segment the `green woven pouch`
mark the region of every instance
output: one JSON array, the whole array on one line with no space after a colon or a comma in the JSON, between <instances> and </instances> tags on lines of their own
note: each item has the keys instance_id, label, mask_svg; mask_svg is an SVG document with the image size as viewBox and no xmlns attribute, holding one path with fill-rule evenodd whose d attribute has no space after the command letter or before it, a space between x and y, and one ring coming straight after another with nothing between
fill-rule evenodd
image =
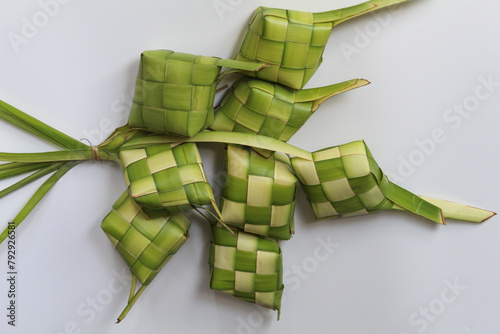
<instances>
[{"instance_id":1,"label":"green woven pouch","mask_svg":"<svg viewBox=\"0 0 500 334\"><path fill-rule=\"evenodd\" d=\"M405 0L373 0L350 7L319 13L313 13L284 9L261 7L257 8L246 31L243 41L235 58L237 60L243 60L264 62L270 64L270 66L256 73L246 72L244 74L272 82L276 82L295 89L302 89L319 67L323 59L323 53L333 27L345 21L363 14L391 5L407 1Z\"/></svg>"},{"instance_id":2,"label":"green woven pouch","mask_svg":"<svg viewBox=\"0 0 500 334\"><path fill-rule=\"evenodd\" d=\"M119 321L123 318L145 289L153 280L168 261L180 248L186 241L189 236L190 221L180 213L171 216L167 216L150 219L144 215L139 205L126 192L114 203L112 211L101 222L101 227L131 271L133 278L129 302L127 307L119 318ZM137 280L141 283L141 287L135 294L135 286Z\"/></svg>"},{"instance_id":3,"label":"green woven pouch","mask_svg":"<svg viewBox=\"0 0 500 334\"><path fill-rule=\"evenodd\" d=\"M210 285L211 289L221 291L250 302L258 304L274 310L278 310L278 318L280 310L283 290L282 277L283 273L281 247L275 239L263 237L241 231L235 230L236 238L223 227L213 226L212 231L213 238L210 249L209 263L211 271L211 278Z\"/></svg>"},{"instance_id":4,"label":"green woven pouch","mask_svg":"<svg viewBox=\"0 0 500 334\"><path fill-rule=\"evenodd\" d=\"M324 101L333 96L346 91L368 84L369 82L363 79L355 79L332 85L310 89L296 90L280 85L256 79L244 77L234 84L226 93L216 114L214 123L211 127L212 130L251 133L271 137L286 142L299 130ZM269 157L271 153L259 150L259 152Z\"/></svg>"},{"instance_id":5,"label":"green woven pouch","mask_svg":"<svg viewBox=\"0 0 500 334\"><path fill-rule=\"evenodd\" d=\"M381 170L363 141L356 141L351 143L324 149L312 153L313 161L295 157L291 159L292 166L304 190L317 218L341 217L364 214L375 211L400 208L410 211L439 223L444 223L443 213L440 208L390 182Z\"/></svg>"},{"instance_id":6,"label":"green woven pouch","mask_svg":"<svg viewBox=\"0 0 500 334\"><path fill-rule=\"evenodd\" d=\"M182 144L152 144L144 147L122 148L118 154L124 169L124 175L131 197L142 207L146 210L164 210L171 213L187 208L192 205L199 206L212 204L216 207L214 196L210 185L207 180L196 144L192 143ZM128 144L135 144L133 140Z\"/></svg>"},{"instance_id":7,"label":"green woven pouch","mask_svg":"<svg viewBox=\"0 0 500 334\"><path fill-rule=\"evenodd\" d=\"M265 64L252 63L243 61L227 60L214 57L199 56L166 50L143 51L136 81L133 103L129 118L129 125L136 128L143 128L149 131L164 134L168 133L191 137L212 124L214 116L213 103L222 66L229 67L234 69L254 71L259 69Z\"/></svg>"},{"instance_id":8,"label":"green woven pouch","mask_svg":"<svg viewBox=\"0 0 500 334\"><path fill-rule=\"evenodd\" d=\"M249 148L230 145L227 148L225 166L227 174L225 184L221 198L221 207L222 217L226 224L240 228L247 232L279 239L289 239L294 232L294 214L297 179L293 174L289 165L289 158L278 153L266 159Z\"/></svg>"}]
</instances>

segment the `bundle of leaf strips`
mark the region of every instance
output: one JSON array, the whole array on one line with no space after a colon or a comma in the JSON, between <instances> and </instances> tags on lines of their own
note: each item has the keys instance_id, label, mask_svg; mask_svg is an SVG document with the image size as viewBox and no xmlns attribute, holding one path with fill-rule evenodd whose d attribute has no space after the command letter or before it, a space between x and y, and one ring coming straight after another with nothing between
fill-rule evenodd
<instances>
[{"instance_id":1,"label":"bundle of leaf strips","mask_svg":"<svg viewBox=\"0 0 500 334\"><path fill-rule=\"evenodd\" d=\"M2 197L42 177L52 173L12 221L16 228L62 176L79 163L87 160L114 161L122 167L128 189L116 202L100 225L131 271L132 283L128 303L118 320L122 320L169 259L187 241L190 222L182 213L187 209L211 205L216 213L210 211L213 233L209 262L212 271L210 287L279 311L283 292L282 275L282 257L278 239L289 239L294 232L293 223L297 178L304 190L317 218L342 217L389 209L409 211L439 223L444 223L444 217L479 222L488 219L496 213L455 203L415 195L390 182L379 167L364 142L359 141L310 153L285 143L306 121L322 102L333 95L367 84L366 80L357 79L334 85L300 91L321 64L323 51L332 28L344 20L406 0L375 0L351 7L322 13L312 13L259 7L256 11L235 61L197 56L165 50L145 51L142 56L128 125L119 128L99 146L89 146L60 132L0 100L0 118L59 147L60 151L37 153L0 153L0 179L32 173L0 192ZM226 180L219 210L204 171L196 144L203 142L221 143L226 146ZM213 103L217 85L224 75L241 70L247 75L260 79L242 79L226 93L219 112L214 116ZM0 236L1 243L9 234L6 228ZM221 73L221 66L234 68Z\"/></svg>"}]
</instances>

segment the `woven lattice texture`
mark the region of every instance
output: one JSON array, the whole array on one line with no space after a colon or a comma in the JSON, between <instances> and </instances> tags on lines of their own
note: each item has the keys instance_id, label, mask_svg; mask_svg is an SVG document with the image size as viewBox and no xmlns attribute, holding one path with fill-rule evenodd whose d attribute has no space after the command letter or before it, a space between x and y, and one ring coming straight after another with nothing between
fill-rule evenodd
<instances>
[{"instance_id":1,"label":"woven lattice texture","mask_svg":"<svg viewBox=\"0 0 500 334\"><path fill-rule=\"evenodd\" d=\"M369 212L393 208L393 203L384 196L384 189L388 184L388 180L379 167L363 141L357 141L340 146L328 148L317 151L312 154L314 162L299 158L291 158L293 168L304 190L317 218L322 218L365 214Z\"/></svg>"},{"instance_id":2,"label":"woven lattice texture","mask_svg":"<svg viewBox=\"0 0 500 334\"><path fill-rule=\"evenodd\" d=\"M227 91L216 114L215 121L211 129L219 131L229 131L258 134L270 137L284 141L288 141L292 135L296 133L312 114L313 105L312 101L297 103L295 101L295 90L290 89L279 85L253 79L242 78Z\"/></svg>"},{"instance_id":3,"label":"woven lattice texture","mask_svg":"<svg viewBox=\"0 0 500 334\"><path fill-rule=\"evenodd\" d=\"M124 168L124 175L131 197L142 207L153 210L166 209L174 212L188 205L203 205L214 204L214 198L211 187L207 180L196 144L192 143L186 143L178 145L156 144L142 148L121 150L119 156Z\"/></svg>"},{"instance_id":4,"label":"woven lattice texture","mask_svg":"<svg viewBox=\"0 0 500 334\"><path fill-rule=\"evenodd\" d=\"M271 66L256 73L244 72L250 76L255 76L261 79L282 84L291 88L300 89L306 84L319 67L322 61L322 56L333 26L332 22L315 22L313 13L282 9L259 7L255 12L246 32L240 50L234 59L241 60L253 60L269 63Z\"/></svg>"},{"instance_id":5,"label":"woven lattice texture","mask_svg":"<svg viewBox=\"0 0 500 334\"><path fill-rule=\"evenodd\" d=\"M298 90L256 79L244 77L234 84L226 93L216 114L214 123L210 128L217 131L229 131L258 134L274 138L286 142L299 130L324 101L335 95L366 84L369 82L360 78L332 85L310 89Z\"/></svg>"},{"instance_id":6,"label":"woven lattice texture","mask_svg":"<svg viewBox=\"0 0 500 334\"><path fill-rule=\"evenodd\" d=\"M279 311L283 290L282 277L283 271L281 250L278 242L273 239L235 230L236 238L222 227L212 226L213 240L211 244L209 263L212 272L210 285L212 289L221 291L235 296L244 300L258 304Z\"/></svg>"},{"instance_id":7,"label":"woven lattice texture","mask_svg":"<svg viewBox=\"0 0 500 334\"><path fill-rule=\"evenodd\" d=\"M171 133L186 136L193 136L213 123L213 105L216 89L216 81L221 69L217 64L219 58L198 56L164 50L156 50L154 51L145 51L142 55L136 83L133 104L129 118L129 124L133 127L145 128L150 131L160 133Z\"/></svg>"},{"instance_id":8,"label":"woven lattice texture","mask_svg":"<svg viewBox=\"0 0 500 334\"><path fill-rule=\"evenodd\" d=\"M226 179L221 198L221 206L222 216L226 224L240 228L247 232L282 239L289 239L294 231L294 215L297 179L293 174L288 164L290 159L281 155L274 155L269 158L265 158L248 148L228 145L226 156Z\"/></svg>"},{"instance_id":9,"label":"woven lattice texture","mask_svg":"<svg viewBox=\"0 0 500 334\"><path fill-rule=\"evenodd\" d=\"M176 253L189 237L188 230L190 226L189 220L180 214L150 219L143 214L140 207L130 197L127 191L114 203L112 211L102 221L101 227L132 272L142 285L149 285L169 259Z\"/></svg>"}]
</instances>

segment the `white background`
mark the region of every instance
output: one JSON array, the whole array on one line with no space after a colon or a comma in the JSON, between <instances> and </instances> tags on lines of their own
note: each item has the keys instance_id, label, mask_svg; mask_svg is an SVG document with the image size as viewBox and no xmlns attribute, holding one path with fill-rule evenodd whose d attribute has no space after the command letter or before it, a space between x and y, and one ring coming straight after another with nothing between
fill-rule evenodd
<instances>
[{"instance_id":1,"label":"white background","mask_svg":"<svg viewBox=\"0 0 500 334\"><path fill-rule=\"evenodd\" d=\"M298 197L295 238L282 243L286 284L280 322L276 320L276 313L210 290L208 265L209 229L205 222L194 218L190 239L153 282L123 322L115 326L114 321L125 305L129 289L114 278L127 268L98 226L125 187L119 168L109 163L88 162L72 170L55 186L18 230L18 315L16 328L7 325L6 246L0 246L0 333L8 333L226 333L350 333L403 334L428 333L489 334L500 333L500 222L498 216L482 224L449 221L447 226L439 226L406 213L388 212L346 219L316 222L302 192ZM499 163L500 51L499 1L414 0L400 7L399 11L361 17L335 28L326 49L324 63L306 87L321 86L358 77L370 80L373 84L328 100L290 142L309 151L364 138L381 167L399 184L417 193L498 211ZM68 1L59 5L56 13L43 23L43 7L38 1L0 1L0 98L77 139L85 138L96 144L126 120L141 51L164 48L182 52L231 58L235 53L254 9L260 5L310 11L322 11L357 4L355 0L266 1L214 0L178 1ZM0 151L15 152L47 151L55 148L5 123L0 124ZM34 192L38 182L0 200L0 226L5 226ZM219 145L201 145L208 176L216 182L223 158ZM23 37L22 26L37 19L43 24L15 49L9 39L12 33ZM487 98L480 101L474 98L481 77L497 82ZM428 145L425 153L417 144L425 141L441 128L445 139ZM472 110L467 118L446 110L465 103ZM319 247L329 240L337 245L330 254ZM447 287L456 283L460 288L454 292Z\"/></svg>"}]
</instances>

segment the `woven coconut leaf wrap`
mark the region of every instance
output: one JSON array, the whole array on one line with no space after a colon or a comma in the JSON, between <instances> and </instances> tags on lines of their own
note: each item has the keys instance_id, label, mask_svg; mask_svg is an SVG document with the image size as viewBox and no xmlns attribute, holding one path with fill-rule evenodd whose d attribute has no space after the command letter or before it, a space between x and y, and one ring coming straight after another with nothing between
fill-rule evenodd
<instances>
[{"instance_id":1,"label":"woven coconut leaf wrap","mask_svg":"<svg viewBox=\"0 0 500 334\"><path fill-rule=\"evenodd\" d=\"M139 207L126 191L114 204L112 210L101 223L101 227L129 268L142 285L149 285L169 259L175 254L186 241L189 236L188 232L190 225L189 220L180 213L171 216L167 216L151 219L144 215Z\"/></svg>"},{"instance_id":2,"label":"woven coconut leaf wrap","mask_svg":"<svg viewBox=\"0 0 500 334\"><path fill-rule=\"evenodd\" d=\"M315 215L318 219L333 217L358 215L381 210L393 209L395 204L415 213L440 223L444 223L442 212L438 207L407 191L390 182L379 167L363 140L350 143L317 151L312 153L313 161L297 158L292 158L291 163L313 209Z\"/></svg>"},{"instance_id":3,"label":"woven coconut leaf wrap","mask_svg":"<svg viewBox=\"0 0 500 334\"><path fill-rule=\"evenodd\" d=\"M159 210L164 209L168 212L176 212L190 205L200 206L209 204L216 205L211 187L207 180L196 144L192 143L182 144L154 144L141 148L122 149L118 154L124 169L124 176L131 196L139 205L147 210ZM130 144L134 143L133 139Z\"/></svg>"},{"instance_id":4,"label":"woven coconut leaf wrap","mask_svg":"<svg viewBox=\"0 0 500 334\"><path fill-rule=\"evenodd\" d=\"M279 239L289 239L294 232L294 215L297 181L289 165L289 159L285 156L276 154L267 159L247 147L228 145L226 155L226 179L221 198L221 206L222 216L226 224L240 228L247 232Z\"/></svg>"},{"instance_id":5,"label":"woven coconut leaf wrap","mask_svg":"<svg viewBox=\"0 0 500 334\"><path fill-rule=\"evenodd\" d=\"M299 130L324 101L337 94L368 84L365 79L356 79L328 86L309 89L296 90L277 84L255 79L244 77L234 84L226 93L216 114L214 123L210 128L219 131L229 131L258 134L274 138L286 142ZM265 155L270 156L270 153Z\"/></svg>"},{"instance_id":6,"label":"woven coconut leaf wrap","mask_svg":"<svg viewBox=\"0 0 500 334\"><path fill-rule=\"evenodd\" d=\"M281 304L282 295L284 286L282 282L283 269L281 248L277 240L241 231L235 230L236 238L224 228L213 225L212 230L213 237L210 249L209 263L211 271L211 278L210 285L211 289L230 294L247 301L255 303L278 311L278 317Z\"/></svg>"},{"instance_id":7,"label":"woven coconut leaf wrap","mask_svg":"<svg viewBox=\"0 0 500 334\"><path fill-rule=\"evenodd\" d=\"M253 71L258 69L264 64L255 64L231 60L225 60L214 57L207 57L165 50L154 50L143 52L136 81L133 103L129 118L130 127L143 128L153 132L176 134L191 137L212 124L214 116L213 104L217 83L222 66Z\"/></svg>"},{"instance_id":8,"label":"woven coconut leaf wrap","mask_svg":"<svg viewBox=\"0 0 500 334\"><path fill-rule=\"evenodd\" d=\"M323 58L323 53L333 27L340 23L368 12L406 1L407 0L374 0L350 7L321 13L314 13L292 10L274 8L260 7L256 10L246 31L243 41L235 59L240 60L258 61L271 64L257 73L244 72L248 75L272 82L276 82L292 88L299 89L305 85L316 71L322 62Z\"/></svg>"},{"instance_id":9,"label":"woven coconut leaf wrap","mask_svg":"<svg viewBox=\"0 0 500 334\"><path fill-rule=\"evenodd\" d=\"M180 213L169 216L158 217L153 219L146 216L126 190L115 203L112 210L101 223L101 227L131 271L132 277L131 289L127 305L118 318L118 323L124 318L162 268L186 241L189 236L190 221ZM142 284L136 292L137 280Z\"/></svg>"}]
</instances>

